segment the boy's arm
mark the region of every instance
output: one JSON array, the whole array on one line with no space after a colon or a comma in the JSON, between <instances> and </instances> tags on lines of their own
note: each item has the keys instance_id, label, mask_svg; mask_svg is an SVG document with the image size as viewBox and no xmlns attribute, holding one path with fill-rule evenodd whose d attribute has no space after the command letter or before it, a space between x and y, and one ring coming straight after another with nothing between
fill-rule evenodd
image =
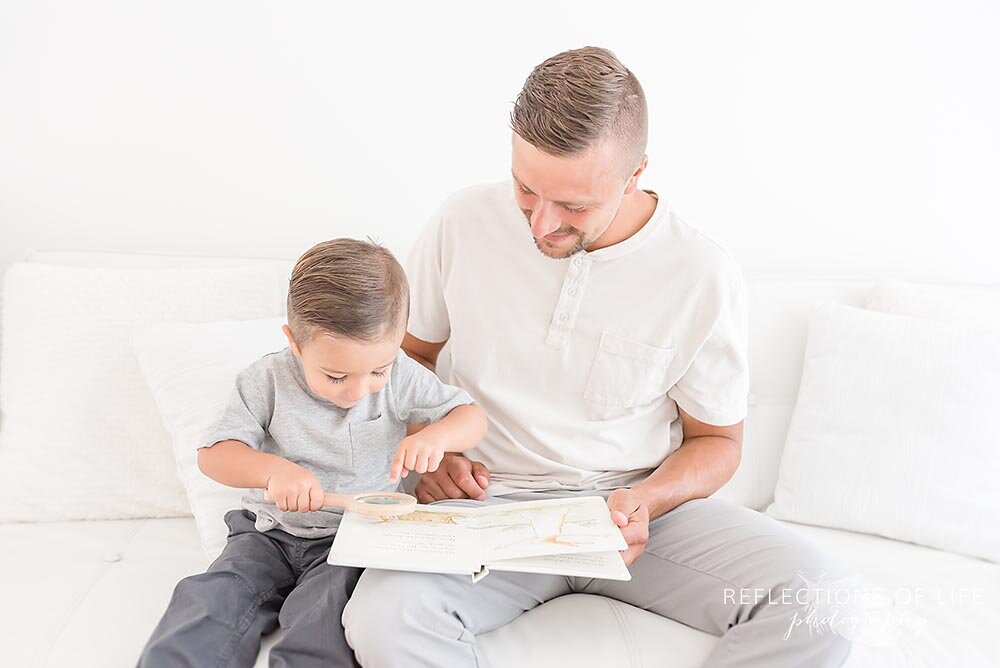
<instances>
[{"instance_id":1,"label":"boy's arm","mask_svg":"<svg viewBox=\"0 0 1000 668\"><path fill-rule=\"evenodd\" d=\"M324 492L319 481L312 472L284 458L255 450L244 443L236 440L226 440L198 450L198 466L204 474L220 483L232 487L265 489L265 497L275 502L278 508L284 511L315 511L323 508Z\"/></svg>"},{"instance_id":2,"label":"boy's arm","mask_svg":"<svg viewBox=\"0 0 1000 668\"><path fill-rule=\"evenodd\" d=\"M453 409L442 419L428 425L412 436L420 435L424 438L440 443L442 452L462 452L475 446L485 436L487 429L487 423L485 413L477 404L466 404Z\"/></svg>"},{"instance_id":3,"label":"boy's arm","mask_svg":"<svg viewBox=\"0 0 1000 668\"><path fill-rule=\"evenodd\" d=\"M211 447L203 447L198 450L198 467L205 475L226 486L242 488L266 489L269 480L277 470L284 469L293 464L284 458L255 450L243 442L235 440L226 440L217 443Z\"/></svg>"},{"instance_id":4,"label":"boy's arm","mask_svg":"<svg viewBox=\"0 0 1000 668\"><path fill-rule=\"evenodd\" d=\"M475 446L486 435L487 425L485 413L480 407L474 404L466 404L455 407L441 419L409 435L401 441L391 464L390 479L394 481L411 471L424 472L436 470L443 458L445 452L462 452Z\"/></svg>"}]
</instances>

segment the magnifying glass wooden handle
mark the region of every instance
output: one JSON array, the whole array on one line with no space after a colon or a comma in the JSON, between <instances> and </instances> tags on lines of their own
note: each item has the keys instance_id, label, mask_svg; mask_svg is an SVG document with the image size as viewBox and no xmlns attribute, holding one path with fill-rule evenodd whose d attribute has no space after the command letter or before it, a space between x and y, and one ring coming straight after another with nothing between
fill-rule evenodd
<instances>
[{"instance_id":1,"label":"magnifying glass wooden handle","mask_svg":"<svg viewBox=\"0 0 1000 668\"><path fill-rule=\"evenodd\" d=\"M417 499L411 495L395 492L345 493L335 493L329 492L324 494L323 508L343 508L359 514L383 517L393 517L407 514L414 511L417 505ZM273 503L272 499L268 499L265 492L265 499Z\"/></svg>"},{"instance_id":2,"label":"magnifying glass wooden handle","mask_svg":"<svg viewBox=\"0 0 1000 668\"><path fill-rule=\"evenodd\" d=\"M342 508L347 508L354 500L356 495L351 494L326 492L324 496L323 508L333 508L337 507Z\"/></svg>"}]
</instances>

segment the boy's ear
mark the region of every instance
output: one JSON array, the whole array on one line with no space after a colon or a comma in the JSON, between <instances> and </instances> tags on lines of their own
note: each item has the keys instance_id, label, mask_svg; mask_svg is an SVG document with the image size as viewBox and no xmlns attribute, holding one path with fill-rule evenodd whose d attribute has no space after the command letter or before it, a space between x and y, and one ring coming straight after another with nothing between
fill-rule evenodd
<instances>
[{"instance_id":1,"label":"boy's ear","mask_svg":"<svg viewBox=\"0 0 1000 668\"><path fill-rule=\"evenodd\" d=\"M291 330L289 326L286 324L282 326L282 330L286 337L289 343L289 345L293 353L297 358L301 358L301 352L294 338Z\"/></svg>"}]
</instances>

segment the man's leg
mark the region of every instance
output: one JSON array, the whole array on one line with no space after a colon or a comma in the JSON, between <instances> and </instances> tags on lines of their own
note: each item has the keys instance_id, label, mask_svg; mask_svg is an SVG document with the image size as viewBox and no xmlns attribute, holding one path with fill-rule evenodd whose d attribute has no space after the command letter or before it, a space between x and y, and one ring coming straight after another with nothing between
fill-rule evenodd
<instances>
[{"instance_id":1,"label":"man's leg","mask_svg":"<svg viewBox=\"0 0 1000 668\"><path fill-rule=\"evenodd\" d=\"M353 653L346 641L341 623L344 608L364 569L330 565L326 560L333 538L303 541L304 548L301 567L302 573L295 587L285 600L279 615L279 623L285 634L270 650L269 662L270 668L354 668L358 666Z\"/></svg>"},{"instance_id":2,"label":"man's leg","mask_svg":"<svg viewBox=\"0 0 1000 668\"><path fill-rule=\"evenodd\" d=\"M275 628L281 601L294 584L295 576L278 543L255 530L252 516L244 511L232 511L225 516L231 532L226 547L206 572L183 579L176 587L166 612L155 629L139 660L139 668L251 666L256 661L262 635Z\"/></svg>"},{"instance_id":3,"label":"man's leg","mask_svg":"<svg viewBox=\"0 0 1000 668\"><path fill-rule=\"evenodd\" d=\"M704 665L714 668L760 668L804 666L811 668L842 665L850 652L850 642L827 625L817 628L806 619L811 608L804 590L815 589L817 579L827 583L845 577L844 569L789 528L760 513L719 499L696 499L683 504L650 523L650 538L643 555L629 568L633 579L628 582L571 578L575 590L614 598L722 637Z\"/></svg>"},{"instance_id":4,"label":"man's leg","mask_svg":"<svg viewBox=\"0 0 1000 668\"><path fill-rule=\"evenodd\" d=\"M473 583L470 576L415 573L369 569L364 573L343 615L343 623L347 638L359 661L365 668L425 667L429 668L473 666L483 668L488 665L476 647L476 635L490 631L509 622L524 612L570 591L567 577L518 573L493 572L477 583Z\"/></svg>"},{"instance_id":5,"label":"man's leg","mask_svg":"<svg viewBox=\"0 0 1000 668\"><path fill-rule=\"evenodd\" d=\"M526 611L570 591L568 577L521 573L493 572L477 583L473 583L470 576L434 574L368 569L361 578L344 612L343 624L347 639L362 667L373 668L405 666L430 668L471 666L486 667L487 663L477 649L476 636L504 625ZM524 494L502 498L492 497L485 504L492 505L514 501L549 498L553 495ZM437 503L472 507L484 505L481 501L448 500Z\"/></svg>"}]
</instances>

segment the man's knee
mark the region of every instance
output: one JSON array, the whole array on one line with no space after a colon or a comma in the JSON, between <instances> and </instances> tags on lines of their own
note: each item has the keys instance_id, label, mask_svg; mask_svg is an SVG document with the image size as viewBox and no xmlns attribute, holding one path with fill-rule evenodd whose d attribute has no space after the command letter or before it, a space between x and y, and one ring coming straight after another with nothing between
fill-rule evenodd
<instances>
[{"instance_id":1,"label":"man's knee","mask_svg":"<svg viewBox=\"0 0 1000 668\"><path fill-rule=\"evenodd\" d=\"M360 658L372 652L388 651L390 644L407 642L429 629L440 625L442 616L447 614L446 605L446 577L416 573L382 570L368 570L362 576L344 610L342 621L348 642ZM392 628L394 633L386 634L385 628Z\"/></svg>"}]
</instances>

